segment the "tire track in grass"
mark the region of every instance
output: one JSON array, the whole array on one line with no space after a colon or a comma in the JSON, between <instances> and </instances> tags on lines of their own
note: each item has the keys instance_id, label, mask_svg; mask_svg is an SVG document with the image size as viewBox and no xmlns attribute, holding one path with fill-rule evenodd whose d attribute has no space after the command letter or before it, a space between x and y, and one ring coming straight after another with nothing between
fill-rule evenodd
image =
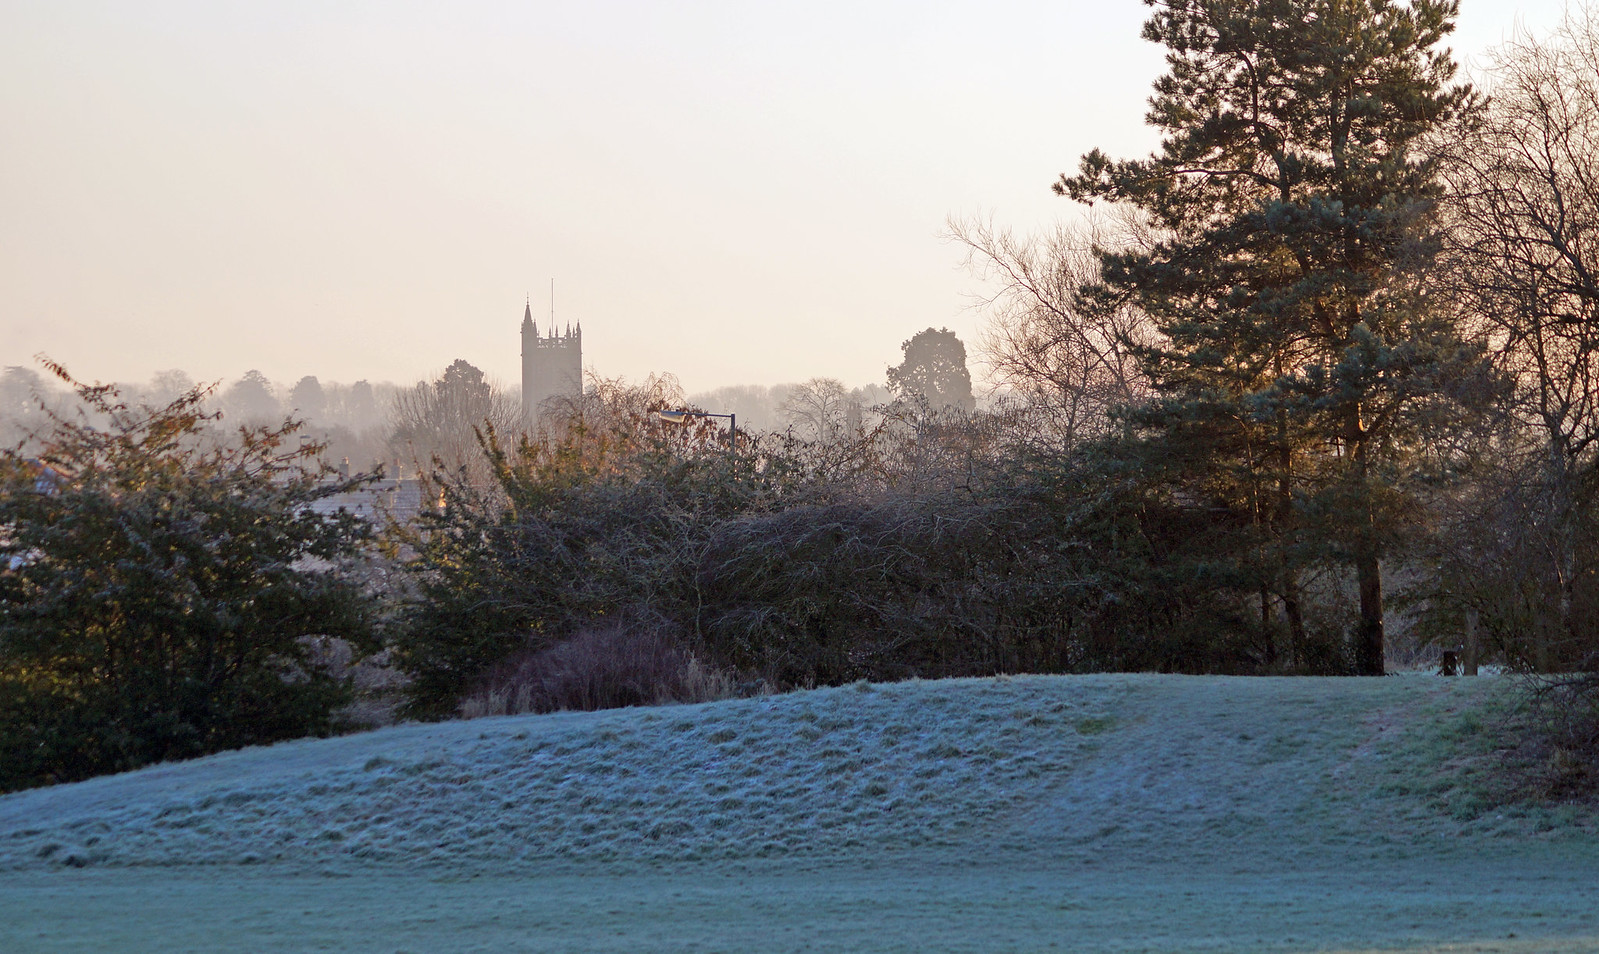
<instances>
[{"instance_id":1,"label":"tire track in grass","mask_svg":"<svg viewBox=\"0 0 1599 954\"><path fill-rule=\"evenodd\" d=\"M1193 860L1255 857L1261 861L1362 842L1369 807L1361 793L1377 784L1358 754L1371 735L1371 714L1379 711L1400 722L1413 708L1414 687L1395 680L1343 680L1243 677L1183 677L1133 675L1106 677L1123 687L1112 709L1120 723L1074 774L1064 777L1018 819L1012 841L1080 856L1112 852L1124 860L1160 864L1179 856Z\"/></svg>"}]
</instances>

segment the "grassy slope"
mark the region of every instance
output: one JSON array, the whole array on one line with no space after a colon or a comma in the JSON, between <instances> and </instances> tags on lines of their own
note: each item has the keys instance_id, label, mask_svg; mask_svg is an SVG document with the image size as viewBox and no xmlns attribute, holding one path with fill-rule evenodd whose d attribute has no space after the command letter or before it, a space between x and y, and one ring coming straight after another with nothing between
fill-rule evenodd
<instances>
[{"instance_id":1,"label":"grassy slope","mask_svg":"<svg viewBox=\"0 0 1599 954\"><path fill-rule=\"evenodd\" d=\"M637 949L875 949L1280 950L1322 949L1599 950L1599 845L1592 812L1570 808L1492 807L1492 725L1502 709L1504 682L1407 676L1383 680L1250 679L1105 676L1020 678L852 687L700 706L411 726L321 742L300 742L0 798L0 907L35 912L0 928L0 947L42 950L170 945L217 948L213 918L245 918L240 948L298 949L326 939L332 948ZM76 930L57 921L69 912L88 916Z\"/></svg>"}]
</instances>

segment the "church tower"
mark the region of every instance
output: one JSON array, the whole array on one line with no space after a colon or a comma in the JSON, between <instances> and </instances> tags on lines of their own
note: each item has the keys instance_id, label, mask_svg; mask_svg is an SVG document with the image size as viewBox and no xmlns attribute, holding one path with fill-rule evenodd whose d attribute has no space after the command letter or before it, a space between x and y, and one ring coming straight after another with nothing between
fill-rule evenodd
<instances>
[{"instance_id":1,"label":"church tower","mask_svg":"<svg viewBox=\"0 0 1599 954\"><path fill-rule=\"evenodd\" d=\"M542 337L532 316L530 302L525 311L521 327L522 351L522 397L524 418L530 422L534 421L545 402L556 397L578 397L582 392L581 324L574 328L569 324L563 332L557 332L552 318L548 334Z\"/></svg>"}]
</instances>

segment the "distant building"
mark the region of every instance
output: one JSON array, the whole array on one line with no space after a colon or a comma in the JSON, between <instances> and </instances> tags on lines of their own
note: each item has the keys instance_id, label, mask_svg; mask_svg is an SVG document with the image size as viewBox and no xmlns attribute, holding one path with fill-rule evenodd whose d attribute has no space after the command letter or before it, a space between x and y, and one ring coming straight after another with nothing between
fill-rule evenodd
<instances>
[{"instance_id":1,"label":"distant building","mask_svg":"<svg viewBox=\"0 0 1599 954\"><path fill-rule=\"evenodd\" d=\"M522 397L524 417L531 422L545 402L556 397L576 397L582 394L581 324L574 328L569 324L563 332L558 332L552 323L547 335L541 337L528 304L521 327L522 349Z\"/></svg>"},{"instance_id":2,"label":"distant building","mask_svg":"<svg viewBox=\"0 0 1599 954\"><path fill-rule=\"evenodd\" d=\"M424 495L425 488L422 480L415 478L395 478L375 481L356 489L322 498L311 503L309 510L328 517L341 509L381 527L389 520L402 524L413 523L421 511L429 506L430 502Z\"/></svg>"},{"instance_id":3,"label":"distant building","mask_svg":"<svg viewBox=\"0 0 1599 954\"><path fill-rule=\"evenodd\" d=\"M399 460L393 462L394 477L367 482L354 489L331 495L312 502L309 509L316 514L327 516L344 509L355 516L380 526L390 521L401 524L413 523L421 512L443 506L436 487L429 488L419 477L404 477ZM348 481L351 475L350 460L345 457L334 475L328 475L323 485ZM373 470L379 469L380 462L373 461Z\"/></svg>"}]
</instances>

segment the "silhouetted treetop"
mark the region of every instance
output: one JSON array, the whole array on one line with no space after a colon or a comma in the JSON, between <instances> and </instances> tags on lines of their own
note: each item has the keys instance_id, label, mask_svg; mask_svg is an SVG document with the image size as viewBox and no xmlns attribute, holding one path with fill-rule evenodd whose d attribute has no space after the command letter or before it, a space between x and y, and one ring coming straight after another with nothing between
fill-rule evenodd
<instances>
[{"instance_id":1,"label":"silhouetted treetop","mask_svg":"<svg viewBox=\"0 0 1599 954\"><path fill-rule=\"evenodd\" d=\"M953 406L969 413L975 409L970 373L967 368L965 346L955 334L947 329L926 328L902 344L903 358L901 364L887 370L888 386L901 399L925 402L931 410Z\"/></svg>"}]
</instances>

